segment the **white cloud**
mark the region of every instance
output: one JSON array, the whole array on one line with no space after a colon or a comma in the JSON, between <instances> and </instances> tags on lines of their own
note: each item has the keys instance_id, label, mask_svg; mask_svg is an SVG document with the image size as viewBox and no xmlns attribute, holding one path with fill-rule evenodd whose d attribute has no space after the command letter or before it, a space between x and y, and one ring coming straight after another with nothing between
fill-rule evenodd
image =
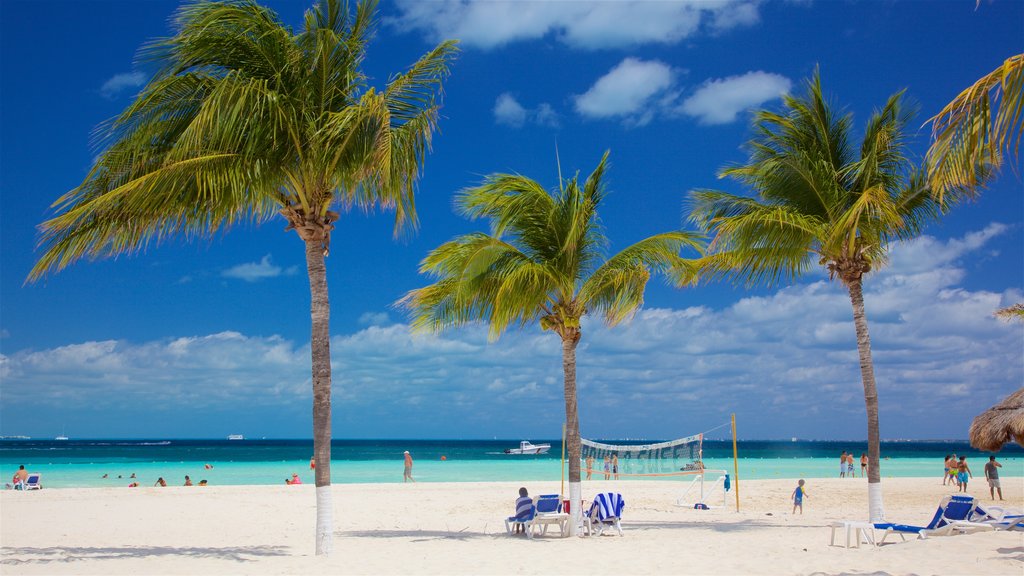
<instances>
[{"instance_id":1,"label":"white cloud","mask_svg":"<svg viewBox=\"0 0 1024 576\"><path fill-rule=\"evenodd\" d=\"M737 413L747 437L864 437L864 405L849 295L839 283L821 280L787 287L765 295L745 297L724 308L644 309L631 322L609 330L597 319L586 319L577 355L580 415L583 433L592 437L667 437L705 431ZM935 265L964 277L961 265L1008 228L995 225L960 239L941 241L927 236L894 248L891 266L865 278L865 298L885 437L965 437L970 418L1018 387L1024 378L1024 326L993 319L994 309L1024 298L1019 289L1000 292L964 288L957 282L936 282L930 270L920 270L910 255L930 254ZM406 324L373 325L331 338L335 411L341 430L368 436L402 433L393 423L438 434L516 435L523 411L536 415L525 434L557 436L563 415L560 345L558 337L531 327L488 343L486 327L477 325L436 335L413 335ZM0 383L5 409L25 413L41 402L67 410L99 410L106 406L159 405L171 410L291 410L304 414L310 398L310 348L276 337L264 338L228 332L138 344L125 341L87 342L38 351L24 350L0 357ZM361 319L376 324L388 315L369 312Z\"/></svg>"},{"instance_id":2,"label":"white cloud","mask_svg":"<svg viewBox=\"0 0 1024 576\"><path fill-rule=\"evenodd\" d=\"M679 112L697 118L701 124L723 124L735 121L740 112L777 98L789 91L792 84L790 80L780 75L761 71L753 71L742 75L707 80L688 98L679 106Z\"/></svg>"},{"instance_id":3,"label":"white cloud","mask_svg":"<svg viewBox=\"0 0 1024 576\"><path fill-rule=\"evenodd\" d=\"M271 260L271 255L268 254L263 257L259 263L246 263L237 265L225 270L220 274L224 277L241 279L250 282L255 282L263 279L281 276L282 275L293 275L298 271L295 266L284 269L273 264Z\"/></svg>"},{"instance_id":4,"label":"white cloud","mask_svg":"<svg viewBox=\"0 0 1024 576\"><path fill-rule=\"evenodd\" d=\"M113 99L117 97L126 90L141 87L146 81L146 76L141 72L133 72L116 74L105 82L100 89L100 93L104 98Z\"/></svg>"},{"instance_id":5,"label":"white cloud","mask_svg":"<svg viewBox=\"0 0 1024 576\"><path fill-rule=\"evenodd\" d=\"M358 322L360 325L379 326L383 326L391 323L391 320L387 312L365 312L359 317Z\"/></svg>"},{"instance_id":6,"label":"white cloud","mask_svg":"<svg viewBox=\"0 0 1024 576\"><path fill-rule=\"evenodd\" d=\"M558 127L558 115L549 103L541 103L534 109L528 109L519 103L514 96L507 92L498 96L493 110L496 122L518 129L528 122L543 126Z\"/></svg>"},{"instance_id":7,"label":"white cloud","mask_svg":"<svg viewBox=\"0 0 1024 576\"><path fill-rule=\"evenodd\" d=\"M720 124L733 122L742 111L779 97L790 89L791 81L781 75L759 71L718 79L708 79L686 101L679 102L681 90L675 81L679 73L661 61L645 61L631 57L625 59L609 72L597 80L587 92L575 97L576 110L581 115L591 118L618 118L631 125L645 125L658 116L673 118L684 115L698 118L701 124Z\"/></svg>"},{"instance_id":8,"label":"white cloud","mask_svg":"<svg viewBox=\"0 0 1024 576\"><path fill-rule=\"evenodd\" d=\"M619 64L596 82L586 93L575 97L576 110L584 116L594 118L625 118L634 119L637 124L644 124L651 119L658 96L664 94L673 84L673 71L668 65L658 61L645 61L634 58L626 58Z\"/></svg>"},{"instance_id":9,"label":"white cloud","mask_svg":"<svg viewBox=\"0 0 1024 576\"><path fill-rule=\"evenodd\" d=\"M588 49L618 48L648 44L675 44L700 32L702 26L717 33L734 27L755 25L759 20L759 0L695 0L657 1L633 0L601 1L533 1L529 2L448 0L425 2L418 0L400 0L398 4L401 16L388 22L398 29L423 33L433 40L457 37L464 45L487 49L518 41L542 39L550 35L572 47Z\"/></svg>"},{"instance_id":10,"label":"white cloud","mask_svg":"<svg viewBox=\"0 0 1024 576\"><path fill-rule=\"evenodd\" d=\"M497 123L511 126L517 128L523 126L527 117L527 111L510 93L503 93L497 99L494 108L494 114Z\"/></svg>"}]
</instances>

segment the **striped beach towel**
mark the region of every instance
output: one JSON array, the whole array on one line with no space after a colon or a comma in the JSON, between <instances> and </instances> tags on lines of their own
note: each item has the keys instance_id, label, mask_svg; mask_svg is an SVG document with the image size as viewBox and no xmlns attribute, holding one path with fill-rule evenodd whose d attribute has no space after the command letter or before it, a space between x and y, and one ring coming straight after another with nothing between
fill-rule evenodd
<instances>
[{"instance_id":1,"label":"striped beach towel","mask_svg":"<svg viewBox=\"0 0 1024 576\"><path fill-rule=\"evenodd\" d=\"M595 496L592 510L596 513L596 520L604 522L611 519L620 518L625 505L625 502L621 494L609 492L605 493L600 493Z\"/></svg>"}]
</instances>

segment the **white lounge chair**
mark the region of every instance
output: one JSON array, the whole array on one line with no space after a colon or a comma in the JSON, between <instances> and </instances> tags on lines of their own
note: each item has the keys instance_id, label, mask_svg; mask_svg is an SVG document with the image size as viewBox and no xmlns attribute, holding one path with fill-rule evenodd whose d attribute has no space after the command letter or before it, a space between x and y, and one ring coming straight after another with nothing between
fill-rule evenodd
<instances>
[{"instance_id":1,"label":"white lounge chair","mask_svg":"<svg viewBox=\"0 0 1024 576\"><path fill-rule=\"evenodd\" d=\"M588 535L593 534L602 535L605 529L613 526L621 537L623 533L620 521L625 502L621 494L609 492L596 494L590 508L585 515L584 520Z\"/></svg>"},{"instance_id":2,"label":"white lounge chair","mask_svg":"<svg viewBox=\"0 0 1024 576\"><path fill-rule=\"evenodd\" d=\"M506 518L505 523L506 530L509 535L513 534L512 527L516 525L521 525L523 526L528 538L533 539L533 531L534 521L536 514L536 506L532 504L529 513L521 517L513 516Z\"/></svg>"},{"instance_id":3,"label":"white lounge chair","mask_svg":"<svg viewBox=\"0 0 1024 576\"><path fill-rule=\"evenodd\" d=\"M42 488L41 483L41 473L29 473L23 485L22 490L37 490Z\"/></svg>"},{"instance_id":4,"label":"white lounge chair","mask_svg":"<svg viewBox=\"0 0 1024 576\"><path fill-rule=\"evenodd\" d=\"M557 525L560 531L560 535L564 537L568 534L567 527L569 514L561 512L561 496L557 494L551 494L547 495L540 495L534 501L536 512L532 525L535 527L541 527L541 534L544 535L550 525Z\"/></svg>"},{"instance_id":5,"label":"white lounge chair","mask_svg":"<svg viewBox=\"0 0 1024 576\"><path fill-rule=\"evenodd\" d=\"M874 530L884 530L884 534L878 544L883 544L890 534L898 534L904 542L907 534L914 534L919 538L925 538L933 536L942 536L992 530L996 529L993 525L971 520L977 516L977 502L974 497L965 495L946 496L940 503L931 521L925 526L919 526L890 523L873 523Z\"/></svg>"}]
</instances>

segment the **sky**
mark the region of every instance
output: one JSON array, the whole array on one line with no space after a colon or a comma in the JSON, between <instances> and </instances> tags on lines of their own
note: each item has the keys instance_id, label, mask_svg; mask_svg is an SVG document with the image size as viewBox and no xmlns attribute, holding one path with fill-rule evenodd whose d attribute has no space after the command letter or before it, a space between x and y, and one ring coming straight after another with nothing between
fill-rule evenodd
<instances>
[{"instance_id":1,"label":"sky","mask_svg":"<svg viewBox=\"0 0 1024 576\"><path fill-rule=\"evenodd\" d=\"M486 326L473 325L435 335L410 333L407 314L394 302L430 280L417 272L420 260L439 243L486 226L463 219L451 208L454 193L496 173L521 173L553 189L558 185L557 151L564 173L588 174L609 150L608 193L600 211L612 252L654 233L687 227L684 200L692 189L750 192L716 176L722 167L745 160L752 109L779 109L782 93L797 92L816 68L832 101L852 114L858 137L871 111L900 89L920 107L910 150L919 162L931 135L926 121L962 90L1024 47L1024 3L1011 0L864 1L537 1L383 0L364 70L378 88L443 39L458 38L462 51L446 84L442 118L418 188L419 230L396 240L392 213L355 211L341 217L327 262L332 317L333 435L337 438L558 438L564 414L559 338L532 325L488 342ZM36 257L37 229L58 197L81 183L99 151L92 146L92 129L127 106L154 71L134 61L145 41L169 34L176 1L1 1L0 6L0 435L85 438L312 437L308 290L302 243L281 219L239 226L201 242L170 241L138 255L78 263L37 283L25 283ZM642 309L629 322L611 329L588 317L577 356L581 435L588 438L675 438L712 430L709 437L725 437L730 414L736 414L740 439L865 439L866 418L850 301L845 289L815 268L793 284L749 289L724 281L678 290L652 277ZM1024 324L998 321L992 311L1024 300L1024 196L1019 161L975 201L958 206L914 240L892 246L889 264L865 278L865 300L878 386L882 438L963 439L973 417L1024 384ZM305 1L268 3L289 26L300 27Z\"/></svg>"}]
</instances>

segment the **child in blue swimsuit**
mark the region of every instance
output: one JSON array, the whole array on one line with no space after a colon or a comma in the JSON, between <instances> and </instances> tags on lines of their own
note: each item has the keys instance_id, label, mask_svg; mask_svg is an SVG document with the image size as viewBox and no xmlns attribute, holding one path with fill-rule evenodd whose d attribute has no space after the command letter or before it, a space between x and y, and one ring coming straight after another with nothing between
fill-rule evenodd
<instances>
[{"instance_id":1,"label":"child in blue swimsuit","mask_svg":"<svg viewBox=\"0 0 1024 576\"><path fill-rule=\"evenodd\" d=\"M807 494L804 488L805 483L804 479L800 479L791 497L794 504L793 513L794 515L799 507L799 509L802 516L802 500Z\"/></svg>"}]
</instances>

